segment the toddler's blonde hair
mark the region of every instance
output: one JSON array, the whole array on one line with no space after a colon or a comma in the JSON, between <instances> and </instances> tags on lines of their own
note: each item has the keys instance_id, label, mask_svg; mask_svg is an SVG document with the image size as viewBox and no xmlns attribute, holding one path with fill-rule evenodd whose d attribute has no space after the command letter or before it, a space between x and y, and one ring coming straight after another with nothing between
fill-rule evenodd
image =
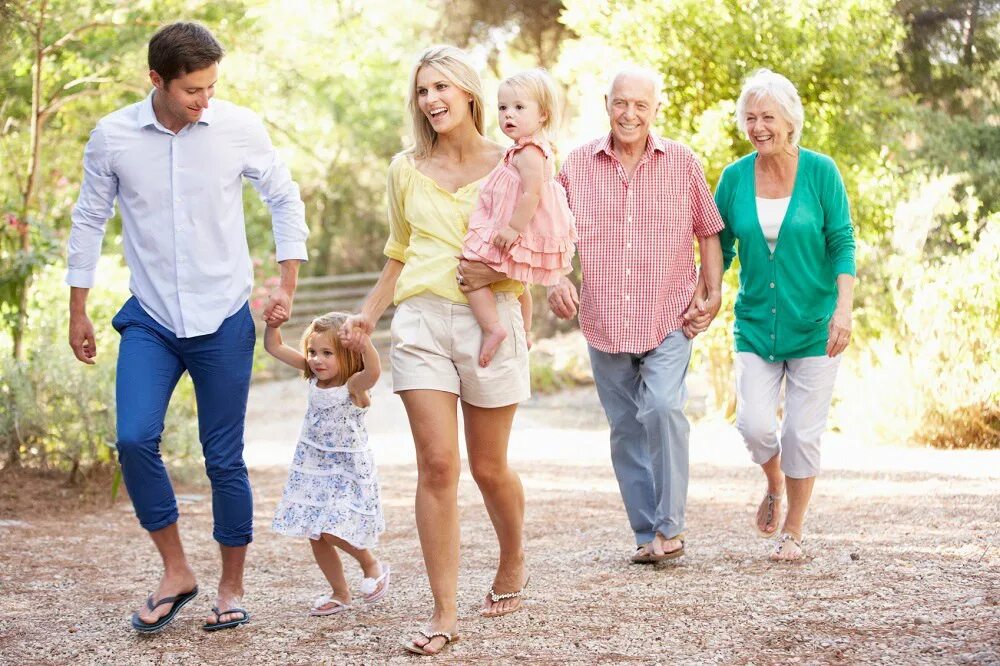
<instances>
[{"instance_id":1,"label":"toddler's blonde hair","mask_svg":"<svg viewBox=\"0 0 1000 666\"><path fill-rule=\"evenodd\" d=\"M345 383L348 378L364 369L364 361L361 353L348 349L341 344L337 332L345 322L349 315L341 312L329 312L313 319L302 334L301 343L301 350L304 357L308 359L308 350L310 339L315 335L329 334L332 340L339 369L338 383ZM307 379L313 378L314 374L307 361L302 375Z\"/></svg>"},{"instance_id":2,"label":"toddler's blonde hair","mask_svg":"<svg viewBox=\"0 0 1000 666\"><path fill-rule=\"evenodd\" d=\"M501 81L500 87L509 86L523 92L532 98L538 105L540 110L546 117L542 125L543 132L553 132L557 126L557 111L559 100L558 88L553 80L546 70L541 68L535 68L520 72Z\"/></svg>"}]
</instances>

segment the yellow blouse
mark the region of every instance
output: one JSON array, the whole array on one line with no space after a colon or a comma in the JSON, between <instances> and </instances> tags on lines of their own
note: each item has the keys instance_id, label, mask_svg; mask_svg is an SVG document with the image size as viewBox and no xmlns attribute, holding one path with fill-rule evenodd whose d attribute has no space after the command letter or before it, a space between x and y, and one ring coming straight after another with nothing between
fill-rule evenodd
<instances>
[{"instance_id":1,"label":"yellow blouse","mask_svg":"<svg viewBox=\"0 0 1000 666\"><path fill-rule=\"evenodd\" d=\"M448 192L416 168L409 153L395 156L389 167L387 187L389 234L383 253L388 257L403 262L404 266L395 286L394 303L398 304L409 297L427 291L456 303L468 303L467 297L458 288L456 270L470 216L478 201L480 186L486 177L461 187L456 193ZM508 279L492 284L492 290L513 292L519 295L524 289L522 282Z\"/></svg>"}]
</instances>

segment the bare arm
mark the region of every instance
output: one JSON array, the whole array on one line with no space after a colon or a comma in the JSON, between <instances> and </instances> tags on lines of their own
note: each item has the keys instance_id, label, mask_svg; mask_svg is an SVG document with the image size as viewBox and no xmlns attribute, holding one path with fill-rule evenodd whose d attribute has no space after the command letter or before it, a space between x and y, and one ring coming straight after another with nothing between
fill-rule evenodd
<instances>
[{"instance_id":1,"label":"bare arm","mask_svg":"<svg viewBox=\"0 0 1000 666\"><path fill-rule=\"evenodd\" d=\"M359 313L349 317L339 331L339 336L342 344L355 351L364 353L365 347L365 338L373 332L377 323L386 309L392 302L396 283L403 268L404 264L396 259L388 259L385 264L376 284L366 298Z\"/></svg>"},{"instance_id":2,"label":"bare arm","mask_svg":"<svg viewBox=\"0 0 1000 666\"><path fill-rule=\"evenodd\" d=\"M686 336L692 338L707 329L718 313L721 305L721 285L723 258L719 236L716 234L698 239L701 264L698 281L692 301L688 309L682 316L685 321L683 329Z\"/></svg>"},{"instance_id":3,"label":"bare arm","mask_svg":"<svg viewBox=\"0 0 1000 666\"><path fill-rule=\"evenodd\" d=\"M69 343L77 359L87 364L94 364L97 350L93 326L86 312L86 303L90 288L70 287L70 306Z\"/></svg>"},{"instance_id":4,"label":"bare arm","mask_svg":"<svg viewBox=\"0 0 1000 666\"><path fill-rule=\"evenodd\" d=\"M521 182L521 192L517 203L506 228L498 233L494 240L494 244L506 251L516 240L519 234L523 233L536 211L541 198L541 194L545 176L546 160L541 150L537 146L529 145L520 151L512 161L512 165L519 174Z\"/></svg>"},{"instance_id":5,"label":"bare arm","mask_svg":"<svg viewBox=\"0 0 1000 666\"><path fill-rule=\"evenodd\" d=\"M375 386L381 374L380 358L370 338L371 337L365 336L364 343L364 348L362 355L364 362L364 369L356 373L349 378L347 383L350 393L361 398L365 392Z\"/></svg>"},{"instance_id":6,"label":"bare arm","mask_svg":"<svg viewBox=\"0 0 1000 666\"><path fill-rule=\"evenodd\" d=\"M835 310L829 324L829 334L826 352L828 356L835 357L845 350L850 341L852 326L853 294L855 282L854 276L846 273L842 273L837 276L838 297Z\"/></svg>"},{"instance_id":7,"label":"bare arm","mask_svg":"<svg viewBox=\"0 0 1000 666\"><path fill-rule=\"evenodd\" d=\"M280 282L269 295L263 314L264 321L270 325L279 325L286 322L291 317L293 299L297 284L297 277L301 261L296 259L287 259L279 263L280 273ZM276 316L276 312L283 313L281 317Z\"/></svg>"},{"instance_id":8,"label":"bare arm","mask_svg":"<svg viewBox=\"0 0 1000 666\"><path fill-rule=\"evenodd\" d=\"M280 361L298 370L304 371L307 366L305 357L298 351L284 344L278 327L268 325L265 331L264 338L264 347L267 352Z\"/></svg>"}]
</instances>

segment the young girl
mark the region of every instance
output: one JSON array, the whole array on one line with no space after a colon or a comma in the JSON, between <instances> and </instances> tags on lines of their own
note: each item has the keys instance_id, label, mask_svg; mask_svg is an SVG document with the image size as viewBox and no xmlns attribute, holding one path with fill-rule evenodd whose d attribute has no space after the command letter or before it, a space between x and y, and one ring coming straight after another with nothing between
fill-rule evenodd
<instances>
[{"instance_id":1,"label":"young girl","mask_svg":"<svg viewBox=\"0 0 1000 666\"><path fill-rule=\"evenodd\" d=\"M470 219L468 232L464 240L463 258L481 262L515 280L547 286L555 285L562 276L570 272L576 237L575 226L562 185L553 179L552 153L546 134L554 123L556 108L556 88L550 77L542 69L532 69L503 80L498 89L499 120L503 133L515 141L481 188L479 202ZM485 368L507 335L499 320L493 293L488 286L468 293L470 306L483 333L479 362ZM531 330L531 293L526 290L520 299L526 333Z\"/></svg>"},{"instance_id":2,"label":"young girl","mask_svg":"<svg viewBox=\"0 0 1000 666\"><path fill-rule=\"evenodd\" d=\"M316 616L332 615L346 610L351 605L351 595L337 549L344 551L360 564L364 577L359 589L365 602L374 602L386 595L390 581L390 568L375 558L370 549L376 545L378 536L385 529L376 470L367 439L365 415L370 404L369 392L380 376L380 359L370 339L366 339L363 353L350 351L341 345L337 333L348 315L332 312L314 319L302 336L302 353L283 344L278 327L267 324L264 340L265 350L279 360L301 371L309 381L308 406L282 498L277 508L272 529L283 535L309 538L315 559L330 585L331 592L318 598L309 614ZM282 318L286 315L279 305L275 316Z\"/></svg>"}]
</instances>

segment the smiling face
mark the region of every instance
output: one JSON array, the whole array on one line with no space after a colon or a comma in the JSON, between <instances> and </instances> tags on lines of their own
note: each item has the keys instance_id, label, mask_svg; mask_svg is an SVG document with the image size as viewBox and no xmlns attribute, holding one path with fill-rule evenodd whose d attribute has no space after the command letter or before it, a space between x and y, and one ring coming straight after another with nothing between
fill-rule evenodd
<instances>
[{"instance_id":1,"label":"smiling face","mask_svg":"<svg viewBox=\"0 0 1000 666\"><path fill-rule=\"evenodd\" d=\"M618 146L640 148L645 146L652 121L655 117L659 107L654 82L643 77L630 74L622 74L615 79L610 94L606 99L606 103L614 142Z\"/></svg>"},{"instance_id":2,"label":"smiling face","mask_svg":"<svg viewBox=\"0 0 1000 666\"><path fill-rule=\"evenodd\" d=\"M416 96L418 107L428 120L433 130L439 134L445 134L465 123L473 123L470 107L472 96L454 83L433 66L427 65L420 68L416 77Z\"/></svg>"},{"instance_id":3,"label":"smiling face","mask_svg":"<svg viewBox=\"0 0 1000 666\"><path fill-rule=\"evenodd\" d=\"M305 357L310 369L320 384L329 384L339 378L341 369L338 357L338 352L334 338L334 331L330 330L316 333L310 336L305 346Z\"/></svg>"},{"instance_id":4,"label":"smiling face","mask_svg":"<svg viewBox=\"0 0 1000 666\"><path fill-rule=\"evenodd\" d=\"M161 76L154 70L150 72L150 79L156 89L153 101L154 110L157 118L163 126L175 132L192 123L198 122L215 93L215 85L218 79L219 66L214 63L208 67L183 74L168 82L164 82Z\"/></svg>"},{"instance_id":5,"label":"smiling face","mask_svg":"<svg viewBox=\"0 0 1000 666\"><path fill-rule=\"evenodd\" d=\"M794 127L790 120L785 117L779 105L772 97L765 95L752 98L747 100L742 121L745 125L747 136L760 156L769 156L786 152L792 144L791 138L794 131Z\"/></svg>"},{"instance_id":6,"label":"smiling face","mask_svg":"<svg viewBox=\"0 0 1000 666\"><path fill-rule=\"evenodd\" d=\"M524 89L511 85L501 85L498 91L498 116L501 128L504 134L516 142L523 137L527 137L537 134L542 128L547 119L547 115L543 113L537 101L527 94Z\"/></svg>"}]
</instances>

